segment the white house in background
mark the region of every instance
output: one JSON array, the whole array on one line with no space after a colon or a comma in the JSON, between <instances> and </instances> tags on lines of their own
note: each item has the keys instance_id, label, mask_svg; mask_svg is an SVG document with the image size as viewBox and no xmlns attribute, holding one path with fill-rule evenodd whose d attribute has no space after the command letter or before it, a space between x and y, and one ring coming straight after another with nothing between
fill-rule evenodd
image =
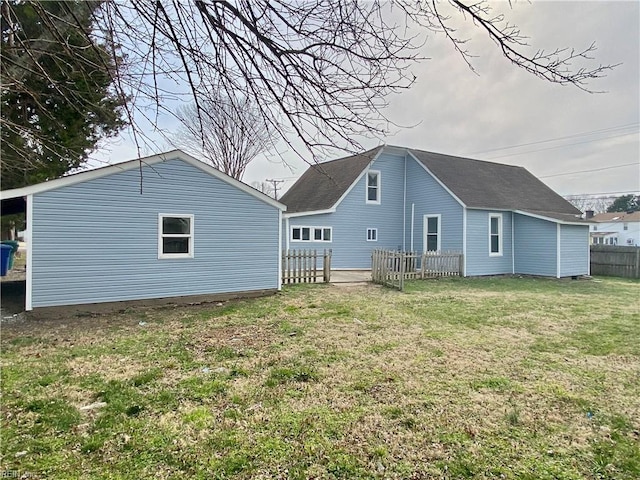
<instances>
[{"instance_id":1,"label":"white house in background","mask_svg":"<svg viewBox=\"0 0 640 480\"><path fill-rule=\"evenodd\" d=\"M619 246L636 246L640 245L640 211L630 213L624 212L604 213L593 216L589 221L596 222L591 224L590 231L591 244L621 245Z\"/></svg>"}]
</instances>

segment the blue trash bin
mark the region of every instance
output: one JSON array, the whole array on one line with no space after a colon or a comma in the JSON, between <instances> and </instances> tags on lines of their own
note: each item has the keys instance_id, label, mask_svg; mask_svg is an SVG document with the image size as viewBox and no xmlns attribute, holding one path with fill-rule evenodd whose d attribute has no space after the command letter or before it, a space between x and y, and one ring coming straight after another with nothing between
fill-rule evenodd
<instances>
[{"instance_id":1,"label":"blue trash bin","mask_svg":"<svg viewBox=\"0 0 640 480\"><path fill-rule=\"evenodd\" d=\"M6 276L7 274L10 257L12 250L12 246L2 244L0 246L1 252L0 272L0 276Z\"/></svg>"},{"instance_id":2,"label":"blue trash bin","mask_svg":"<svg viewBox=\"0 0 640 480\"><path fill-rule=\"evenodd\" d=\"M8 245L12 247L12 249L11 253L9 257L7 270L11 270L13 267L14 260L15 256L19 249L19 242L17 241L8 240L4 240L0 242L3 245Z\"/></svg>"}]
</instances>

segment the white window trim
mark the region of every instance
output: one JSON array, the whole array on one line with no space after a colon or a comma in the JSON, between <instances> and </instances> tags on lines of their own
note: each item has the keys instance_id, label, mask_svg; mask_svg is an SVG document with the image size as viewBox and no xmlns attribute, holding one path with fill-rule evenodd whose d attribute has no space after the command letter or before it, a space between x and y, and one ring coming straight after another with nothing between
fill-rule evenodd
<instances>
[{"instance_id":1,"label":"white window trim","mask_svg":"<svg viewBox=\"0 0 640 480\"><path fill-rule=\"evenodd\" d=\"M291 225L289 233L290 242L295 243L331 243L333 239L333 234L332 227L326 226L318 226L296 225ZM293 229L302 229L304 228L310 228L309 240L302 240L302 230L300 239L293 239ZM324 229L325 231L327 228L330 232L330 240L315 240L315 236L314 234L316 229L320 229L323 230L322 236L324 237Z\"/></svg>"},{"instance_id":2,"label":"white window trim","mask_svg":"<svg viewBox=\"0 0 640 480\"><path fill-rule=\"evenodd\" d=\"M365 186L366 184L365 193L365 198L366 204L373 204L377 205L381 204L381 172L377 170L368 170L366 173L366 177ZM377 174L377 200L369 200L368 196L369 186L369 174Z\"/></svg>"},{"instance_id":3,"label":"white window trim","mask_svg":"<svg viewBox=\"0 0 640 480\"><path fill-rule=\"evenodd\" d=\"M366 238L368 242L377 242L378 240L378 229L376 228L367 228L367 234ZM371 232L375 232L375 238L372 239L370 234Z\"/></svg>"},{"instance_id":4,"label":"white window trim","mask_svg":"<svg viewBox=\"0 0 640 480\"><path fill-rule=\"evenodd\" d=\"M503 250L504 252L503 243L503 215L498 213L490 213L488 223L488 248L490 257L496 257L503 256ZM492 245L491 241L492 237L491 228L491 222L493 218L498 218L498 252L491 252Z\"/></svg>"},{"instance_id":5,"label":"white window trim","mask_svg":"<svg viewBox=\"0 0 640 480\"><path fill-rule=\"evenodd\" d=\"M194 258L194 214L182 214L160 213L158 216L158 259L177 259ZM190 234L163 234L163 218L189 218L190 222ZM189 238L189 253L163 253L163 237L170 237Z\"/></svg>"},{"instance_id":6,"label":"white window trim","mask_svg":"<svg viewBox=\"0 0 640 480\"><path fill-rule=\"evenodd\" d=\"M428 228L428 218L437 218L437 251L441 251L441 214L430 214L423 216L423 253L426 253L428 244L427 240Z\"/></svg>"}]
</instances>

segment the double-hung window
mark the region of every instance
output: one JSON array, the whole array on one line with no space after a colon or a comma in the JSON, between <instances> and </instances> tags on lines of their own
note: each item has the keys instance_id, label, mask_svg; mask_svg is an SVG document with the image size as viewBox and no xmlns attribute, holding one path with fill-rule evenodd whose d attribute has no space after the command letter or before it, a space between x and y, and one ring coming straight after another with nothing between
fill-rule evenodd
<instances>
[{"instance_id":1,"label":"double-hung window","mask_svg":"<svg viewBox=\"0 0 640 480\"><path fill-rule=\"evenodd\" d=\"M440 236L441 228L441 215L424 215L424 251L439 251L441 248L441 234Z\"/></svg>"},{"instance_id":2,"label":"double-hung window","mask_svg":"<svg viewBox=\"0 0 640 480\"><path fill-rule=\"evenodd\" d=\"M177 258L193 258L194 254L194 215L190 214L159 214L158 237L158 258L162 259Z\"/></svg>"},{"instance_id":3,"label":"double-hung window","mask_svg":"<svg viewBox=\"0 0 640 480\"><path fill-rule=\"evenodd\" d=\"M500 256L503 254L502 221L502 214L489 214L489 256Z\"/></svg>"},{"instance_id":4,"label":"double-hung window","mask_svg":"<svg viewBox=\"0 0 640 480\"><path fill-rule=\"evenodd\" d=\"M313 227L293 226L291 229L291 241L312 242L310 241L319 242L331 242L332 238L332 227Z\"/></svg>"},{"instance_id":5,"label":"double-hung window","mask_svg":"<svg viewBox=\"0 0 640 480\"><path fill-rule=\"evenodd\" d=\"M379 171L375 171L369 170L366 175L366 203L371 204L381 204L381 175Z\"/></svg>"}]
</instances>

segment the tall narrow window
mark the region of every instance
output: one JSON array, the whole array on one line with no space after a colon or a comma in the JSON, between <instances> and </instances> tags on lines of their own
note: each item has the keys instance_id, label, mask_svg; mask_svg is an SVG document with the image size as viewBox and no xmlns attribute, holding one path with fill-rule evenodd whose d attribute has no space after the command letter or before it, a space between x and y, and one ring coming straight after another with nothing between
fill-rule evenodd
<instances>
[{"instance_id":1,"label":"tall narrow window","mask_svg":"<svg viewBox=\"0 0 640 480\"><path fill-rule=\"evenodd\" d=\"M440 223L441 215L424 215L424 251L438 251L441 249L440 230Z\"/></svg>"},{"instance_id":2,"label":"tall narrow window","mask_svg":"<svg viewBox=\"0 0 640 480\"><path fill-rule=\"evenodd\" d=\"M502 255L502 214L489 214L489 252L490 256L498 256Z\"/></svg>"},{"instance_id":3,"label":"tall narrow window","mask_svg":"<svg viewBox=\"0 0 640 480\"><path fill-rule=\"evenodd\" d=\"M366 192L366 203L376 204L380 204L381 192L381 177L380 172L376 171L367 171Z\"/></svg>"},{"instance_id":4,"label":"tall narrow window","mask_svg":"<svg viewBox=\"0 0 640 480\"><path fill-rule=\"evenodd\" d=\"M159 220L158 257L163 259L166 258L193 258L194 219L194 215L185 215L159 214Z\"/></svg>"},{"instance_id":5,"label":"tall narrow window","mask_svg":"<svg viewBox=\"0 0 640 480\"><path fill-rule=\"evenodd\" d=\"M367 228L367 241L377 241L377 228Z\"/></svg>"}]
</instances>

